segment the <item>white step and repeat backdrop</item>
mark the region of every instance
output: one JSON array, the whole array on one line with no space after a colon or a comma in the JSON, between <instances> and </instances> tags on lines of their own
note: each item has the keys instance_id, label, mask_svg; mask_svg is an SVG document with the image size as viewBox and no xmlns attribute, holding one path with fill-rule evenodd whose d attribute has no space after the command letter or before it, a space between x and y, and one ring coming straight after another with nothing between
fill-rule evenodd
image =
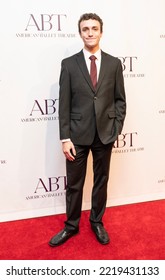
<instances>
[{"instance_id":1,"label":"white step and repeat backdrop","mask_svg":"<svg viewBox=\"0 0 165 280\"><path fill-rule=\"evenodd\" d=\"M80 15L86 12L96 12L101 16L104 22L104 32L100 47L105 51L120 58L122 62L127 99L127 115L122 133L115 143L112 156L107 206L112 206L161 199L165 198L165 61L165 0L103 0L99 1L85 0L81 1L73 0L30 0L26 1L18 0L6 0L0 2L0 221L5 221L56 214L65 212L65 189L66 183L65 160L61 150L61 144L59 140L58 119L58 84L61 60L80 50L83 46L78 33L77 24ZM87 176L84 191L83 209L90 209L90 196L92 185L92 160L90 154L89 159Z\"/></svg>"}]
</instances>

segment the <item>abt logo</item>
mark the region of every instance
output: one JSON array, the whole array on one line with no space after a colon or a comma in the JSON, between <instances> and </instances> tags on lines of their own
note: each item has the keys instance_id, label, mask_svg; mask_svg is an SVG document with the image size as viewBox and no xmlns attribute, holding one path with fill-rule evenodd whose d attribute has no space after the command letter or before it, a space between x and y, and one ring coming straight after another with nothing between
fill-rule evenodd
<instances>
[{"instance_id":1,"label":"abt logo","mask_svg":"<svg viewBox=\"0 0 165 280\"><path fill-rule=\"evenodd\" d=\"M135 56L129 56L127 57L118 57L121 61L123 69L123 71L127 70L129 72L133 72L134 67L136 60L137 62L137 57Z\"/></svg>"},{"instance_id":2,"label":"abt logo","mask_svg":"<svg viewBox=\"0 0 165 280\"><path fill-rule=\"evenodd\" d=\"M63 23L67 16L66 14L41 14L37 17L36 17L32 14L31 13L27 23L25 30L25 31L29 31L33 28L34 30L41 31L51 31L49 30L57 31L61 31L62 29Z\"/></svg>"},{"instance_id":3,"label":"abt logo","mask_svg":"<svg viewBox=\"0 0 165 280\"><path fill-rule=\"evenodd\" d=\"M57 113L58 105L58 100L60 99L46 99L41 102L37 101L39 100L34 100L34 103L31 110L30 115L31 116L33 116L35 112L39 112L42 115L51 115L55 113L56 111Z\"/></svg>"},{"instance_id":4,"label":"abt logo","mask_svg":"<svg viewBox=\"0 0 165 280\"><path fill-rule=\"evenodd\" d=\"M133 147L133 146L135 139L135 137L139 134L136 132L131 132L133 133L120 134L114 144L114 148L120 148L129 147Z\"/></svg>"},{"instance_id":5,"label":"abt logo","mask_svg":"<svg viewBox=\"0 0 165 280\"><path fill-rule=\"evenodd\" d=\"M60 190L60 189L65 190L66 188L66 176L59 176L57 177L52 177L46 178L48 179L44 181L42 178L39 178L36 188L34 192L36 195L39 192L43 192L43 191L47 193L50 192L54 192Z\"/></svg>"}]
</instances>

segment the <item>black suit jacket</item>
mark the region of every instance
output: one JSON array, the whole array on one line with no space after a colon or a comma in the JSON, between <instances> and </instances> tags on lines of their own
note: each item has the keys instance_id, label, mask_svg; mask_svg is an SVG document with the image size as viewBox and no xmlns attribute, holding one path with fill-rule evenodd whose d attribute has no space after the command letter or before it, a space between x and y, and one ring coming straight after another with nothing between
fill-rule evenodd
<instances>
[{"instance_id":1,"label":"black suit jacket","mask_svg":"<svg viewBox=\"0 0 165 280\"><path fill-rule=\"evenodd\" d=\"M94 138L96 130L97 129L99 137L103 144L107 144L116 140L117 136L121 133L126 112L126 104L122 68L120 60L102 51L101 52L101 63L98 81L96 90L95 88L94 90L83 54L83 51L63 60L61 67L60 83L59 106L60 139L70 138L74 144L81 145L90 145Z\"/></svg>"}]
</instances>

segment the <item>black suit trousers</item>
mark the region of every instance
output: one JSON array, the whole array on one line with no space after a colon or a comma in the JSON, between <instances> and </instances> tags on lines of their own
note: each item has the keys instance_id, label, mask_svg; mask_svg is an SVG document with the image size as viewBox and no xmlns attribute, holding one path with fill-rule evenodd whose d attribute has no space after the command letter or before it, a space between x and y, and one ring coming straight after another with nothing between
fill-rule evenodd
<instances>
[{"instance_id":1,"label":"black suit trousers","mask_svg":"<svg viewBox=\"0 0 165 280\"><path fill-rule=\"evenodd\" d=\"M67 219L65 222L66 227L72 230L78 228L81 215L82 202L83 192L83 188L85 180L88 156L90 151L92 152L93 162L93 183L91 203L90 222L95 224L100 223L102 224L102 218L105 211L107 198L107 185L109 177L109 173L110 161L112 149L114 143L104 145L100 140L97 133L96 134L93 143L90 145L75 145L76 153L76 159L73 161L66 161L67 180L66 197L66 209Z\"/></svg>"}]
</instances>

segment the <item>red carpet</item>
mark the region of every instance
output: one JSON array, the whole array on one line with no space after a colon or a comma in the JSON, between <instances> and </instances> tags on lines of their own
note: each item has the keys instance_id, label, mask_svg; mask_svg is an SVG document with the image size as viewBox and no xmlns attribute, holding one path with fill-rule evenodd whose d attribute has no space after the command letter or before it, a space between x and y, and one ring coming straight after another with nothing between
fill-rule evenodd
<instances>
[{"instance_id":1,"label":"red carpet","mask_svg":"<svg viewBox=\"0 0 165 280\"><path fill-rule=\"evenodd\" d=\"M73 237L64 244L59 247L53 248L49 247L48 242L53 235L63 228L63 222L65 218L64 214L53 216L43 217L39 218L8 222L4 222L0 224L0 260L27 260L25 259L33 260L63 260L127 260L165 260L165 200L158 201L148 202L107 208L104 218L104 224L111 237L111 242L107 245L103 245L99 244L90 228L88 220L89 215L89 211L82 212L82 215L80 227L80 233Z\"/></svg>"}]
</instances>

